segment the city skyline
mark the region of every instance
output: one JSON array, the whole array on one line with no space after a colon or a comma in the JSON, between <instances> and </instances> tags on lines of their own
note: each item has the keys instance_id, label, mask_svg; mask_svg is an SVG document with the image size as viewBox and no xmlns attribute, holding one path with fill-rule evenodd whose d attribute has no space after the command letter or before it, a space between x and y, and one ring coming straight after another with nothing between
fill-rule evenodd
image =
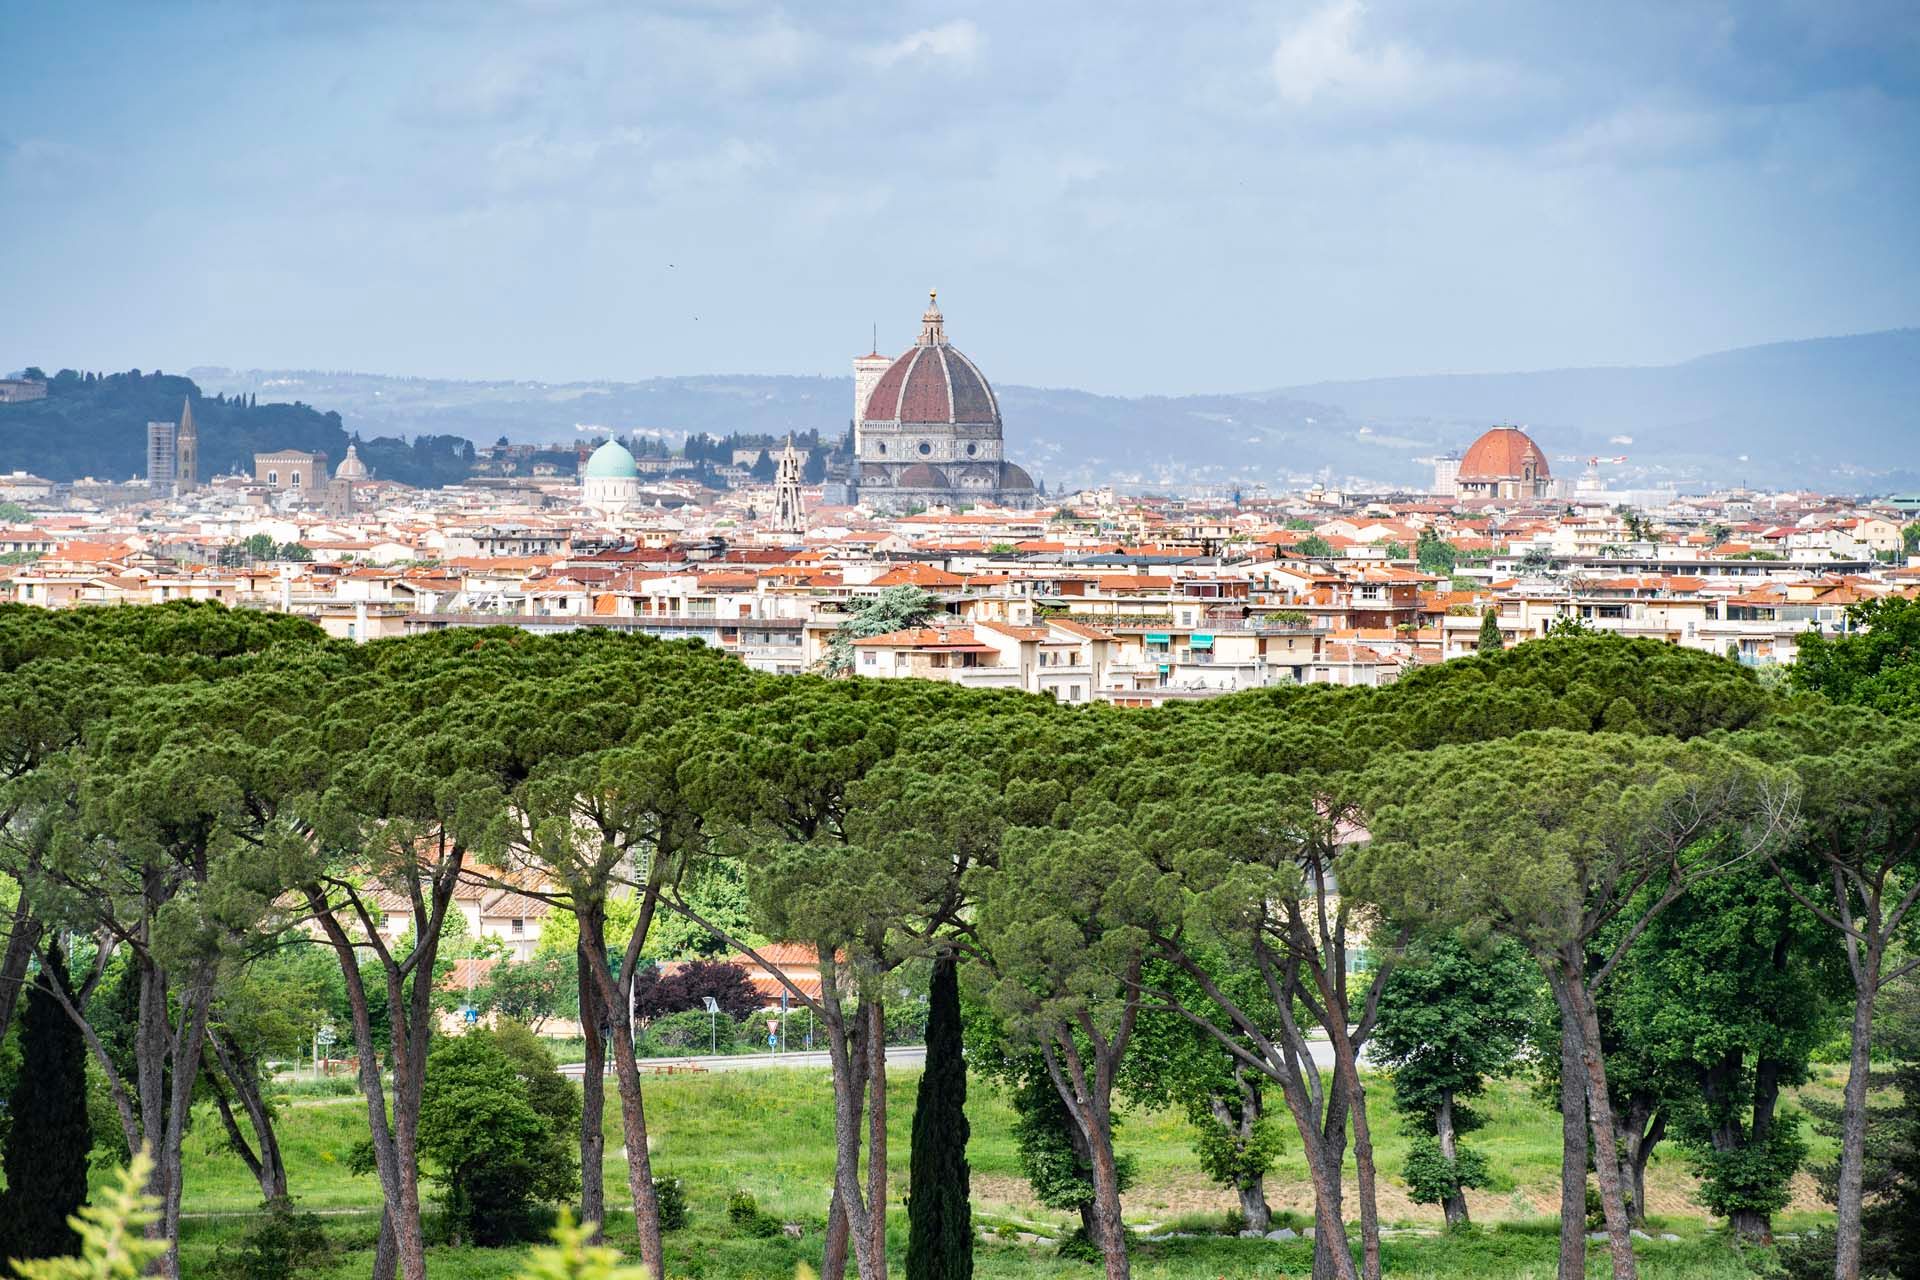
<instances>
[{"instance_id":1,"label":"city skyline","mask_svg":"<svg viewBox=\"0 0 1920 1280\"><path fill-rule=\"evenodd\" d=\"M1008 382L1127 394L1220 391L1377 375L1667 363L1738 345L1911 326L1920 259L1903 218L1920 199L1920 45L1894 5L1629 7L1584 14L1517 5L1427 8L1324 0L1185 18L1092 23L1087 14L904 6L878 22L845 7L616 10L585 2L468 7L266 6L245 11L130 7L88 24L48 6L17 26L0 112L0 235L25 247L14 282L41 304L0 319L0 364L334 368L461 378L632 379L680 373L837 373L880 324L883 350L905 345L893 302L937 287L966 318L978 357Z\"/></svg>"}]
</instances>

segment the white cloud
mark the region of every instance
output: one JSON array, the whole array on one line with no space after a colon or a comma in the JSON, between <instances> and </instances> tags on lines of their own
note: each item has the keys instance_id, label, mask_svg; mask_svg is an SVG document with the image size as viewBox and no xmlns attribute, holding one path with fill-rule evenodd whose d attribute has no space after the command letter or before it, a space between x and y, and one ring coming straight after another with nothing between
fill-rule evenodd
<instances>
[{"instance_id":1,"label":"white cloud","mask_svg":"<svg viewBox=\"0 0 1920 1280\"><path fill-rule=\"evenodd\" d=\"M1495 68L1482 64L1434 59L1415 47L1391 40L1368 39L1364 0L1330 0L1284 34L1272 54L1271 71L1281 99L1295 106L1305 106L1318 101L1338 101L1367 106L1396 105L1415 100L1447 96L1493 84L1499 76Z\"/></svg>"},{"instance_id":2,"label":"white cloud","mask_svg":"<svg viewBox=\"0 0 1920 1280\"><path fill-rule=\"evenodd\" d=\"M1689 108L1636 104L1592 120L1560 140L1551 150L1555 159L1572 164L1625 164L1666 163L1697 158L1711 153L1727 141L1729 121L1719 113Z\"/></svg>"},{"instance_id":3,"label":"white cloud","mask_svg":"<svg viewBox=\"0 0 1920 1280\"><path fill-rule=\"evenodd\" d=\"M877 66L888 67L911 60L950 61L962 66L970 66L977 56L984 40L976 24L966 19L959 19L933 27L913 32L899 40L871 49L868 56Z\"/></svg>"},{"instance_id":4,"label":"white cloud","mask_svg":"<svg viewBox=\"0 0 1920 1280\"><path fill-rule=\"evenodd\" d=\"M656 191L676 192L727 185L769 166L773 159L772 149L764 143L729 138L715 148L701 153L661 160L651 167L651 180Z\"/></svg>"},{"instance_id":5,"label":"white cloud","mask_svg":"<svg viewBox=\"0 0 1920 1280\"><path fill-rule=\"evenodd\" d=\"M488 150L487 184L500 193L567 186L601 169L623 163L623 156L646 146L646 137L640 130L627 128L592 137L558 137L530 134L501 139Z\"/></svg>"}]
</instances>

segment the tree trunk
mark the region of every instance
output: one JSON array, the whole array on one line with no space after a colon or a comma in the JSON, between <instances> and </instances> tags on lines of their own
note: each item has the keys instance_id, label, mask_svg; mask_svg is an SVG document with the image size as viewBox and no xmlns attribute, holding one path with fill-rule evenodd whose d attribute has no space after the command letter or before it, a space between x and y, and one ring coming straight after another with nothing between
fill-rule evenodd
<instances>
[{"instance_id":1,"label":"tree trunk","mask_svg":"<svg viewBox=\"0 0 1920 1280\"><path fill-rule=\"evenodd\" d=\"M592 969L583 941L576 947L580 1019L583 1031L584 1057L582 1080L582 1106L579 1139L581 1182L580 1223L588 1225L593 1243L604 1241L605 1205L604 1178L604 1112L606 1045L599 1030L603 1014Z\"/></svg>"},{"instance_id":2,"label":"tree trunk","mask_svg":"<svg viewBox=\"0 0 1920 1280\"><path fill-rule=\"evenodd\" d=\"M822 1280L843 1280L849 1258L850 1242L849 1220L842 1197L836 1187L831 1199L825 1233L821 1274Z\"/></svg>"},{"instance_id":3,"label":"tree trunk","mask_svg":"<svg viewBox=\"0 0 1920 1280\"><path fill-rule=\"evenodd\" d=\"M378 1228L372 1265L372 1280L394 1280L398 1269L398 1246L393 1227L391 1211L383 1207Z\"/></svg>"},{"instance_id":4,"label":"tree trunk","mask_svg":"<svg viewBox=\"0 0 1920 1280\"><path fill-rule=\"evenodd\" d=\"M1264 1175L1253 1175L1238 1182L1235 1188L1246 1229L1266 1233L1271 1227L1271 1211L1264 1194Z\"/></svg>"},{"instance_id":5,"label":"tree trunk","mask_svg":"<svg viewBox=\"0 0 1920 1280\"><path fill-rule=\"evenodd\" d=\"M887 1187L887 1112L885 1059L886 1053L884 1007L878 998L868 1001L863 997L862 1003L866 1005L868 1093L867 1203L869 1219L870 1280L884 1280L887 1273L886 1243Z\"/></svg>"},{"instance_id":6,"label":"tree trunk","mask_svg":"<svg viewBox=\"0 0 1920 1280\"><path fill-rule=\"evenodd\" d=\"M611 1045L627 1155L629 1190L634 1206L642 1264L653 1276L664 1275L663 1245L660 1232L657 1196L653 1183L641 1081L633 1042L630 1012L624 1007L626 992L617 988L608 993L612 1026ZM623 975L622 988L631 976Z\"/></svg>"},{"instance_id":7,"label":"tree trunk","mask_svg":"<svg viewBox=\"0 0 1920 1280\"><path fill-rule=\"evenodd\" d=\"M1129 1280L1130 1270L1118 1183L1118 1172L1112 1145L1110 1119L1099 1111L1089 1118L1094 1121L1094 1131L1088 1133L1094 1189L1093 1216L1097 1234L1095 1239L1102 1252L1107 1280Z\"/></svg>"},{"instance_id":8,"label":"tree trunk","mask_svg":"<svg viewBox=\"0 0 1920 1280\"><path fill-rule=\"evenodd\" d=\"M1585 1280L1585 1254L1586 1181L1589 1152L1583 1041L1580 1019L1572 1004L1567 984L1556 966L1548 974L1549 984L1559 1009L1561 1025L1560 1081L1563 1149L1561 1177L1560 1240L1557 1280Z\"/></svg>"},{"instance_id":9,"label":"tree trunk","mask_svg":"<svg viewBox=\"0 0 1920 1280\"><path fill-rule=\"evenodd\" d=\"M32 915L25 890L21 887L19 898L13 911L6 949L0 960L0 1038L4 1037L11 1026L14 1010L26 983L26 976L41 934L40 922Z\"/></svg>"},{"instance_id":10,"label":"tree trunk","mask_svg":"<svg viewBox=\"0 0 1920 1280\"><path fill-rule=\"evenodd\" d=\"M1453 1110L1453 1097L1451 1091L1443 1091L1440 1106L1435 1118L1437 1142L1441 1154L1450 1164L1458 1158ZM1463 1227L1469 1224L1469 1213L1463 1190L1456 1182L1442 1203L1445 1220L1449 1228Z\"/></svg>"},{"instance_id":11,"label":"tree trunk","mask_svg":"<svg viewBox=\"0 0 1920 1280\"><path fill-rule=\"evenodd\" d=\"M633 937L629 942L621 974L615 979L608 961L605 928L605 903L576 901L575 908L579 929L578 955L590 968L599 1008L607 1015L611 1033L609 1038L628 1162L628 1181L642 1265L655 1276L664 1275L664 1257L657 1193L653 1184L641 1079L634 1050L631 999L638 953L650 923L651 911L644 906Z\"/></svg>"},{"instance_id":12,"label":"tree trunk","mask_svg":"<svg viewBox=\"0 0 1920 1280\"><path fill-rule=\"evenodd\" d=\"M1357 1185L1360 1198L1363 1280L1380 1280L1381 1270L1379 1225L1375 1179L1376 1172L1367 1114L1364 1088L1358 1076L1356 1057L1345 1026L1328 1029L1336 1056L1336 1070L1344 1083L1354 1138ZM1333 1020L1344 1023L1343 1009Z\"/></svg>"},{"instance_id":13,"label":"tree trunk","mask_svg":"<svg viewBox=\"0 0 1920 1280\"><path fill-rule=\"evenodd\" d=\"M316 883L303 889L313 919L321 926L341 968L347 995L356 1052L359 1060L359 1082L367 1108L371 1147L383 1201L381 1227L373 1261L372 1280L392 1280L397 1272L404 1273L405 1280L425 1280L424 1238L419 1217L417 1191L410 1202L403 1189L406 1174L393 1124L389 1114L379 1058L372 1032L370 1007L354 943L329 906L325 894ZM389 1024L395 1041L404 1035L404 1005L390 983ZM402 1082L396 1071L396 1096Z\"/></svg>"},{"instance_id":14,"label":"tree trunk","mask_svg":"<svg viewBox=\"0 0 1920 1280\"><path fill-rule=\"evenodd\" d=\"M1643 1130L1637 1140L1626 1170L1632 1190L1636 1225L1645 1226L1646 1170L1654 1149L1664 1136L1668 1116L1664 1107L1655 1107L1650 1124Z\"/></svg>"},{"instance_id":15,"label":"tree trunk","mask_svg":"<svg viewBox=\"0 0 1920 1280\"><path fill-rule=\"evenodd\" d=\"M1591 1131L1595 1147L1594 1164L1605 1217L1613 1280L1635 1280L1638 1268L1632 1250L1631 1225L1627 1217L1614 1124L1606 1077L1597 1010L1581 975L1582 956L1574 955L1563 959L1563 979L1569 984L1569 993L1580 1020L1583 1063Z\"/></svg>"},{"instance_id":16,"label":"tree trunk","mask_svg":"<svg viewBox=\"0 0 1920 1280\"><path fill-rule=\"evenodd\" d=\"M235 1051L210 1028L206 1035L221 1071L247 1116L258 1146L257 1155L240 1135L223 1092L215 1081L215 1097L235 1146L261 1186L263 1200L271 1201L288 1196L288 1179L275 1127L252 1060Z\"/></svg>"},{"instance_id":17,"label":"tree trunk","mask_svg":"<svg viewBox=\"0 0 1920 1280\"><path fill-rule=\"evenodd\" d=\"M1856 1000L1851 1032L1850 1068L1844 1095L1841 1148L1836 1181L1836 1280L1859 1280L1863 1203L1863 1172L1868 1114L1872 1018L1879 982L1881 954L1878 946L1869 946L1864 957L1864 969L1856 965Z\"/></svg>"}]
</instances>

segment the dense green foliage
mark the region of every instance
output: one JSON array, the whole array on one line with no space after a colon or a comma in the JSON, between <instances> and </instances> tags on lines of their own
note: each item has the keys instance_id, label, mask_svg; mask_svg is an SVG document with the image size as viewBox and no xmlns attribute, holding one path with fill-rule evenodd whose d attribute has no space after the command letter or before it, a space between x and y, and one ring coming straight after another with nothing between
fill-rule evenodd
<instances>
[{"instance_id":1,"label":"dense green foliage","mask_svg":"<svg viewBox=\"0 0 1920 1280\"><path fill-rule=\"evenodd\" d=\"M1798 640L1798 658L1788 677L1795 688L1818 692L1835 701L1871 707L1889 715L1912 716L1920 711L1920 601L1893 596L1847 607L1848 633L1833 639L1814 629Z\"/></svg>"},{"instance_id":2,"label":"dense green foliage","mask_svg":"<svg viewBox=\"0 0 1920 1280\"><path fill-rule=\"evenodd\" d=\"M966 1068L962 1050L961 1008L955 960L945 955L935 962L930 987L930 1012L927 1031L927 1068L921 1076L914 1114L908 1214L910 1227L905 1269L910 1280L971 1280L974 1237L970 1204L970 1178L966 1155L969 1128L966 1116Z\"/></svg>"},{"instance_id":3,"label":"dense green foliage","mask_svg":"<svg viewBox=\"0 0 1920 1280\"><path fill-rule=\"evenodd\" d=\"M145 475L148 421L179 422L183 404L191 399L199 441L198 456L201 479L236 470L251 476L255 452L294 449L325 453L337 463L348 441L338 413L322 413L300 402L256 404L251 399L203 396L190 378L135 371L104 375L63 370L49 381L45 399L0 405L0 449L13 465L60 482L89 476L106 481Z\"/></svg>"},{"instance_id":4,"label":"dense green foliage","mask_svg":"<svg viewBox=\"0 0 1920 1280\"><path fill-rule=\"evenodd\" d=\"M578 1115L578 1099L538 1042L523 1033L475 1031L442 1042L434 1049L428 1065L421 1115L421 1151L435 1165L445 1193L448 1226L454 1238L488 1246L536 1237L545 1228L534 1206L564 1198L578 1186L578 1169L566 1138Z\"/></svg>"},{"instance_id":5,"label":"dense green foliage","mask_svg":"<svg viewBox=\"0 0 1920 1280\"><path fill-rule=\"evenodd\" d=\"M0 1258L40 1258L72 1253L79 1239L67 1221L86 1200L89 1156L93 1146L87 1099L86 1047L80 1030L65 1011L53 987L56 975L43 969L28 992L21 1022L21 1059L18 1080L6 1105L10 1123L4 1148L5 1191L0 1194Z\"/></svg>"},{"instance_id":6,"label":"dense green foliage","mask_svg":"<svg viewBox=\"0 0 1920 1280\"><path fill-rule=\"evenodd\" d=\"M80 997L120 1139L156 1147L152 1184L177 1235L192 1105L225 1098L216 1144L260 1157L292 1113L256 1096L260 1066L329 1016L361 1060L359 1125L407 1280L425 1276L430 1237L413 1194L422 1170L440 1186L446 1235L461 1242L526 1239L576 1190L591 1221L611 1217L605 1173L624 1170L642 1260L665 1266L656 1140L627 1022L648 957L796 944L813 949L820 981L786 989L831 1059L831 1185L846 1230L829 1234L868 1280L883 1268L898 1188L882 1044L920 1019L932 957L958 954L971 1007L969 1063L1008 1087L1011 1156L1043 1204L1076 1214L1111 1278L1125 1276L1137 1249L1121 1216L1140 1164L1121 1136L1146 1110L1176 1104L1198 1139L1172 1142L1184 1167L1234 1187L1249 1226L1265 1216L1263 1178L1284 1159L1310 1189L1320 1275L1371 1278L1384 1266L1393 1175L1440 1202L1509 1177L1481 1144L1461 1149L1488 1081L1516 1065L1517 1006L1544 981L1559 1013L1533 1055L1561 1069L1562 1263L1584 1265L1584 1186L1592 1156L1615 1276L1631 1276L1638 1099L1663 1109L1716 1211L1765 1219L1802 1154L1786 1092L1840 1025L1827 880L1887 906L1912 882L1915 729L1878 712L1785 694L1719 657L1572 631L1409 674L1389 689L1281 688L1139 714L917 682L767 678L701 646L592 632L540 638L502 628L351 647L290 619L181 606L54 615L0 609L0 866L22 886L16 918L101 948ZM445 1036L448 966L485 949L460 926L454 891L475 881L542 894L561 928L494 1003L529 1012L577 1001L589 1027L589 1090L576 1090L523 1028ZM1845 967L1863 1000L1897 980L1912 926L1876 906ZM953 1224L981 1207L925 1175L905 1192ZM923 1165L958 1170L953 1123L917 1125ZM959 1086L960 1052L936 1018L926 1078ZM1839 1185L1843 1228L1861 1106L1850 1083ZM669 1012L645 1033L704 1041L705 1014ZM1865 663L1842 661L1877 702L1900 652ZM970 1119L956 1092L929 1088L926 1112ZM1852 1057L1870 1054L1871 1002L1858 1002ZM1383 1089L1414 1134L1375 1128ZM1376 1051L1394 1063L1393 1088L1362 1067ZM884 596L895 623L928 603ZM367 931L374 915L398 910L405 927ZM1333 1245L1357 1217L1355 1257Z\"/></svg>"}]
</instances>

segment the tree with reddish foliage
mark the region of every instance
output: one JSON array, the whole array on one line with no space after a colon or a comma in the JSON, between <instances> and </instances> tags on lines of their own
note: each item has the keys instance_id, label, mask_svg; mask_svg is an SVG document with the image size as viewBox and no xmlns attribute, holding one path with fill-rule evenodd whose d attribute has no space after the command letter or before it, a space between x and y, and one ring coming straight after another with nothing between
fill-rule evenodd
<instances>
[{"instance_id":1,"label":"tree with reddish foliage","mask_svg":"<svg viewBox=\"0 0 1920 1280\"><path fill-rule=\"evenodd\" d=\"M635 976L635 1004L638 1015L647 1020L682 1011L705 1009L705 998L713 997L722 1013L737 1021L765 1007L768 1001L753 988L744 969L737 965L722 961L690 961L663 972L658 966L650 966Z\"/></svg>"}]
</instances>

